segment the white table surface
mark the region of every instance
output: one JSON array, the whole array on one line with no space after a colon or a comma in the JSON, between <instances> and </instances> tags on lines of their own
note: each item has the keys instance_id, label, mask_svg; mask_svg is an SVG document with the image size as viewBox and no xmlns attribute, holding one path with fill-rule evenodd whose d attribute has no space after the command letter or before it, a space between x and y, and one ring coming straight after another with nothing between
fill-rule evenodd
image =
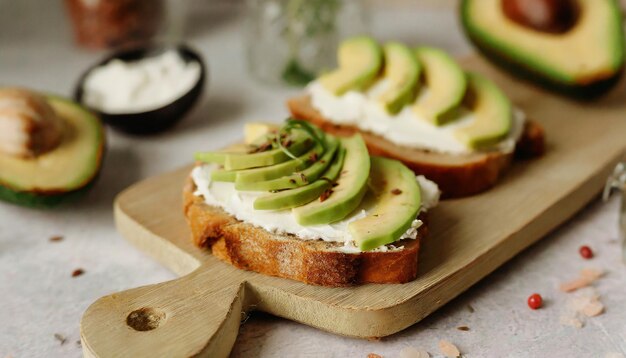
<instances>
[{"instance_id":1,"label":"white table surface","mask_svg":"<svg viewBox=\"0 0 626 358\"><path fill-rule=\"evenodd\" d=\"M114 228L111 208L114 195L133 182L187 164L195 150L218 148L240 137L242 123L255 120L280 120L288 114L282 102L295 91L264 87L247 78L240 33L241 19L238 6L225 2L196 2L187 39L205 56L210 68L209 86L200 103L191 115L172 131L153 137L135 138L108 131L109 146L101 178L88 196L78 203L54 211L38 211L0 203L0 357L76 357L82 354L78 345L80 316L92 301L105 294L175 278L174 274L124 241ZM395 335L374 342L340 337L299 324L264 314L254 314L242 326L232 357L280 356L363 357L372 352L388 357L397 357L402 349L409 346L425 349L438 357L437 343L441 338L451 340L469 357L604 357L609 353L626 353L626 271L619 261L617 218L618 201L614 199L607 204L595 202L565 225L425 320ZM69 95L80 73L103 54L76 49L71 43L71 32L60 1L20 0L0 0L0 85L19 85ZM376 8L372 32L381 39L397 39L413 44L431 44L443 47L458 55L469 53L470 49L459 30L454 13L438 7L424 7L396 2L389 8ZM596 286L606 306L606 313L588 321L582 329L562 326L559 321L567 296L556 289L557 285L587 266L604 268L609 272ZM534 312L526 306L526 297L533 292L540 292L546 300L545 308ZM583 261L576 251L581 244L590 244L598 255L591 261ZM71 274L75 268L84 268L84 275L72 279ZM55 332L68 338L63 346L54 336ZM62 234L64 241L51 243L48 238ZM467 332L456 330L461 324L471 328Z\"/></svg>"}]
</instances>

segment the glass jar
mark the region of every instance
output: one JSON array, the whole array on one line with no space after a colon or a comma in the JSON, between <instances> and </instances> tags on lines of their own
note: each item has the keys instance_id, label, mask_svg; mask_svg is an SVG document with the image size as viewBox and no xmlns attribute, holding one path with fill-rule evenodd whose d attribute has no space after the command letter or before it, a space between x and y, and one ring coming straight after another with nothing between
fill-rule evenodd
<instances>
[{"instance_id":1,"label":"glass jar","mask_svg":"<svg viewBox=\"0 0 626 358\"><path fill-rule=\"evenodd\" d=\"M623 262L626 263L626 155L622 161L623 162L618 163L612 174L608 179L605 187L603 197L606 202L613 191L617 191L621 196L621 202L619 218L619 227L622 244L622 254Z\"/></svg>"},{"instance_id":2,"label":"glass jar","mask_svg":"<svg viewBox=\"0 0 626 358\"><path fill-rule=\"evenodd\" d=\"M314 78L321 71L334 68L337 47L342 38L368 33L369 21L367 7L362 0L247 0L245 39L248 68L253 77L270 84L304 85Z\"/></svg>"},{"instance_id":3,"label":"glass jar","mask_svg":"<svg viewBox=\"0 0 626 358\"><path fill-rule=\"evenodd\" d=\"M164 7L163 0L65 0L67 10L73 25L76 42L85 47L97 49L119 47L147 42L155 36L161 27L164 15Z\"/></svg>"}]
</instances>

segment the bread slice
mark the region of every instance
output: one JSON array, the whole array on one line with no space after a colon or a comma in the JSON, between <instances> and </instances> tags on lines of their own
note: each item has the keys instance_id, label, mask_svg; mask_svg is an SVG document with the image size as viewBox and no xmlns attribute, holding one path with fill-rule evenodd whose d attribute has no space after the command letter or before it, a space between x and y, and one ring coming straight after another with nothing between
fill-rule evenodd
<instances>
[{"instance_id":1,"label":"bread slice","mask_svg":"<svg viewBox=\"0 0 626 358\"><path fill-rule=\"evenodd\" d=\"M338 125L328 120L312 106L309 95L289 99L287 105L293 117L311 122L329 133L341 136L349 136L356 132L360 132L366 143L371 155L378 155L402 161L408 167L417 174L422 175L438 184L444 198L462 197L472 195L486 190L494 185L510 164L514 156L521 158L529 158L541 155L544 151L544 130L538 123L530 120L527 121L522 135L517 144L515 153L508 153L501 151L487 151L461 155L445 154L407 147L399 146L377 135L367 132L360 131L357 127L348 125Z\"/></svg>"},{"instance_id":2,"label":"bread slice","mask_svg":"<svg viewBox=\"0 0 626 358\"><path fill-rule=\"evenodd\" d=\"M336 287L370 283L404 283L414 280L417 275L417 264L420 240L427 236L426 214L420 214L420 219L425 222L418 230L418 237L414 239L406 239L395 243L396 248L403 245L403 249L381 252L344 253L337 250L343 243L327 242L320 240L303 240L291 235L273 234L261 228L239 221L220 208L207 205L202 197L193 195L196 189L193 180L189 178L184 188L183 198L185 215L195 244L203 248L209 248L216 257L238 268L258 272L263 274L293 279L310 284Z\"/></svg>"}]
</instances>

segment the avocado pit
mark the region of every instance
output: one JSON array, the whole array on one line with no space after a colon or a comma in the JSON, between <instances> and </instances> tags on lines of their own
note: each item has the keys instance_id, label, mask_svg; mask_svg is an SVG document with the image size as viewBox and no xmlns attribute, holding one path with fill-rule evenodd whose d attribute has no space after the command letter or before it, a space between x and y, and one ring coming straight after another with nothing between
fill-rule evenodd
<instances>
[{"instance_id":1,"label":"avocado pit","mask_svg":"<svg viewBox=\"0 0 626 358\"><path fill-rule=\"evenodd\" d=\"M42 95L24 89L14 88L0 89L0 153L25 159L34 158L55 148L60 144L63 133L63 122L58 116L54 109Z\"/></svg>"},{"instance_id":2,"label":"avocado pit","mask_svg":"<svg viewBox=\"0 0 626 358\"><path fill-rule=\"evenodd\" d=\"M575 26L580 14L579 6L576 0L502 0L501 4L503 12L507 18L522 26L536 31L553 34L562 34L567 32Z\"/></svg>"}]
</instances>

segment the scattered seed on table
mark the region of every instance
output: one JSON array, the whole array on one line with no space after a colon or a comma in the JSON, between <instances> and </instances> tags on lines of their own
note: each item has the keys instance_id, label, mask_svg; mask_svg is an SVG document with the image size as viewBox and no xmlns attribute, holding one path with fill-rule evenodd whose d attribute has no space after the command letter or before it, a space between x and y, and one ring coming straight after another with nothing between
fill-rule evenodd
<instances>
[{"instance_id":1,"label":"scattered seed on table","mask_svg":"<svg viewBox=\"0 0 626 358\"><path fill-rule=\"evenodd\" d=\"M580 247L579 252L582 257L586 259L589 259L593 258L594 255L592 250L589 246L585 245Z\"/></svg>"},{"instance_id":2,"label":"scattered seed on table","mask_svg":"<svg viewBox=\"0 0 626 358\"><path fill-rule=\"evenodd\" d=\"M534 310L541 308L543 303L542 296L536 293L535 293L528 297L528 298L527 302L529 307Z\"/></svg>"},{"instance_id":3,"label":"scattered seed on table","mask_svg":"<svg viewBox=\"0 0 626 358\"><path fill-rule=\"evenodd\" d=\"M54 336L55 339L59 341L61 345L63 345L67 342L67 338L63 336L63 335L59 333L55 333Z\"/></svg>"}]
</instances>

